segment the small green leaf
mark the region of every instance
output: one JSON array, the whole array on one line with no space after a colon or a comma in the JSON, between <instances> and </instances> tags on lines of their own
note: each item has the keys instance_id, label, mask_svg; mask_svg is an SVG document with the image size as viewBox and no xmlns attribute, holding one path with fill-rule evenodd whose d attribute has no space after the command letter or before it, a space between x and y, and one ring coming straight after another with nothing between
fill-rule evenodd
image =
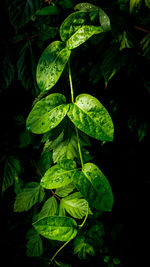
<instances>
[{"instance_id":1,"label":"small green leaf","mask_svg":"<svg viewBox=\"0 0 150 267\"><path fill-rule=\"evenodd\" d=\"M76 163L73 161L68 159L64 159L54 166L47 170L47 171L41 180L41 184L44 188L49 189L53 189L61 187L66 185L73 181L73 175L76 170Z\"/></svg>"},{"instance_id":2,"label":"small green leaf","mask_svg":"<svg viewBox=\"0 0 150 267\"><path fill-rule=\"evenodd\" d=\"M36 15L38 16L42 16L47 15L45 16L50 15L58 15L59 14L59 10L57 6L49 6L45 7L39 10L37 10Z\"/></svg>"},{"instance_id":3,"label":"small green leaf","mask_svg":"<svg viewBox=\"0 0 150 267\"><path fill-rule=\"evenodd\" d=\"M145 0L145 4L149 9L150 7L150 0Z\"/></svg>"},{"instance_id":4,"label":"small green leaf","mask_svg":"<svg viewBox=\"0 0 150 267\"><path fill-rule=\"evenodd\" d=\"M92 245L88 243L88 242L84 236L85 235L81 235L77 237L74 242L74 254L78 254L78 258L81 259L85 259L87 258L87 254L92 255L90 256L95 256L95 251Z\"/></svg>"},{"instance_id":5,"label":"small green leaf","mask_svg":"<svg viewBox=\"0 0 150 267\"><path fill-rule=\"evenodd\" d=\"M141 6L142 2L142 0L130 0L130 7L129 5L130 13L136 12L134 13L137 13L138 12Z\"/></svg>"},{"instance_id":6,"label":"small green leaf","mask_svg":"<svg viewBox=\"0 0 150 267\"><path fill-rule=\"evenodd\" d=\"M69 38L67 42L67 46L69 49L73 49L79 46L83 43L87 41L92 35L101 33L102 31L103 33L103 28L99 26L87 25L85 25L80 28Z\"/></svg>"},{"instance_id":7,"label":"small green leaf","mask_svg":"<svg viewBox=\"0 0 150 267\"><path fill-rule=\"evenodd\" d=\"M61 200L63 208L73 217L78 219L82 219L86 214L88 209L88 202L84 199L83 199L81 194L78 192L76 192L62 199Z\"/></svg>"},{"instance_id":8,"label":"small green leaf","mask_svg":"<svg viewBox=\"0 0 150 267\"><path fill-rule=\"evenodd\" d=\"M28 211L31 207L37 203L40 203L43 199L45 195L44 190L40 185L39 183L35 182L29 182L31 183L27 183L25 187L22 191L22 192L17 195L16 198L14 205L14 210L15 212L19 212Z\"/></svg>"},{"instance_id":9,"label":"small green leaf","mask_svg":"<svg viewBox=\"0 0 150 267\"><path fill-rule=\"evenodd\" d=\"M73 191L75 187L73 183L71 183L69 184L64 186L56 189L55 193L60 197L64 197L69 196L67 195Z\"/></svg>"},{"instance_id":10,"label":"small green leaf","mask_svg":"<svg viewBox=\"0 0 150 267\"><path fill-rule=\"evenodd\" d=\"M73 179L76 187L83 196L89 203L91 206L99 210L104 211L110 211L112 210L113 202L113 196L112 192L111 187L107 179L98 167L92 163L85 163L83 167L82 171L79 171L75 172Z\"/></svg>"},{"instance_id":11,"label":"small green leaf","mask_svg":"<svg viewBox=\"0 0 150 267\"><path fill-rule=\"evenodd\" d=\"M90 3L87 3L83 2L85 3L80 3L75 6L74 9L74 10L78 10L82 11L89 12L95 11L99 9L99 7L94 5Z\"/></svg>"},{"instance_id":12,"label":"small green leaf","mask_svg":"<svg viewBox=\"0 0 150 267\"><path fill-rule=\"evenodd\" d=\"M120 51L126 48L132 48L133 46L133 44L129 36L125 30L120 36L119 40L120 38Z\"/></svg>"},{"instance_id":13,"label":"small green leaf","mask_svg":"<svg viewBox=\"0 0 150 267\"><path fill-rule=\"evenodd\" d=\"M66 48L64 43L60 41L54 41L44 50L39 60L37 67L36 77L37 79L37 83L42 92L51 89L56 83L60 77L70 56L71 52L68 48Z\"/></svg>"},{"instance_id":14,"label":"small green leaf","mask_svg":"<svg viewBox=\"0 0 150 267\"><path fill-rule=\"evenodd\" d=\"M37 216L38 220L43 218L46 217L55 215L57 211L57 201L55 197L53 196L49 198L44 204L40 212Z\"/></svg>"},{"instance_id":15,"label":"small green leaf","mask_svg":"<svg viewBox=\"0 0 150 267\"><path fill-rule=\"evenodd\" d=\"M74 104L70 104L70 109L68 113L67 114L76 127L88 135L102 141L111 141L113 140L114 130L113 123L110 116L108 112L100 102L94 97L90 95L86 94L81 94L76 98L76 102Z\"/></svg>"},{"instance_id":16,"label":"small green leaf","mask_svg":"<svg viewBox=\"0 0 150 267\"><path fill-rule=\"evenodd\" d=\"M62 40L62 41L66 41L87 22L89 18L89 14L87 12L83 12L77 11L68 16L63 22L60 27L60 36Z\"/></svg>"},{"instance_id":17,"label":"small green leaf","mask_svg":"<svg viewBox=\"0 0 150 267\"><path fill-rule=\"evenodd\" d=\"M141 45L142 51L142 55L148 59L150 59L150 34L146 34L143 39L142 39L140 43Z\"/></svg>"},{"instance_id":18,"label":"small green leaf","mask_svg":"<svg viewBox=\"0 0 150 267\"><path fill-rule=\"evenodd\" d=\"M8 88L12 81L14 77L15 73L15 69L14 67L12 55L8 49L5 50L7 51L2 51L1 60L1 67L0 82L1 86L0 88L0 92L5 89Z\"/></svg>"},{"instance_id":19,"label":"small green leaf","mask_svg":"<svg viewBox=\"0 0 150 267\"><path fill-rule=\"evenodd\" d=\"M99 19L101 26L104 31L110 31L111 29L110 20L106 13L100 8L99 9Z\"/></svg>"},{"instance_id":20,"label":"small green leaf","mask_svg":"<svg viewBox=\"0 0 150 267\"><path fill-rule=\"evenodd\" d=\"M39 234L38 233L33 227L32 229L30 229L27 233L26 237L28 240L26 246L27 251L26 252L28 257L38 257L42 255L43 253L43 244Z\"/></svg>"},{"instance_id":21,"label":"small green leaf","mask_svg":"<svg viewBox=\"0 0 150 267\"><path fill-rule=\"evenodd\" d=\"M31 111L27 119L26 125L28 129L32 132L37 134L41 134L49 131L54 128L62 121L66 114L68 110L69 106L65 104L66 100L65 96L61 94L57 93L56 93L49 95L38 102L35 105Z\"/></svg>"},{"instance_id":22,"label":"small green leaf","mask_svg":"<svg viewBox=\"0 0 150 267\"><path fill-rule=\"evenodd\" d=\"M72 218L59 216L48 216L50 217L46 217L34 223L33 224L33 225L38 232L40 234L46 238L54 240L63 241L67 241L72 239L76 236L77 232L77 223Z\"/></svg>"}]
</instances>

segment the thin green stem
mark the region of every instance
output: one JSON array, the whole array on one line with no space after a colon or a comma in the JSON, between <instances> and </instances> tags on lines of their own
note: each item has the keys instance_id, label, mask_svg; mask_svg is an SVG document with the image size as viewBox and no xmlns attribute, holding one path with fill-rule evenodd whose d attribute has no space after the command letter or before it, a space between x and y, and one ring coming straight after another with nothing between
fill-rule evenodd
<instances>
[{"instance_id":1,"label":"thin green stem","mask_svg":"<svg viewBox=\"0 0 150 267\"><path fill-rule=\"evenodd\" d=\"M70 60L68 60L69 75L70 86L71 92L71 98L73 104L74 102L74 95L73 86L71 73ZM79 155L81 163L82 168L83 166L83 160L81 150L81 148L79 136L78 129L75 127L77 137L78 147Z\"/></svg>"},{"instance_id":2,"label":"thin green stem","mask_svg":"<svg viewBox=\"0 0 150 267\"><path fill-rule=\"evenodd\" d=\"M84 219L81 225L79 225L80 228L83 227L87 219L89 212L89 206L87 202L87 211Z\"/></svg>"},{"instance_id":3,"label":"thin green stem","mask_svg":"<svg viewBox=\"0 0 150 267\"><path fill-rule=\"evenodd\" d=\"M51 263L60 251L73 239L70 239L62 245L53 256L50 261L50 263Z\"/></svg>"}]
</instances>

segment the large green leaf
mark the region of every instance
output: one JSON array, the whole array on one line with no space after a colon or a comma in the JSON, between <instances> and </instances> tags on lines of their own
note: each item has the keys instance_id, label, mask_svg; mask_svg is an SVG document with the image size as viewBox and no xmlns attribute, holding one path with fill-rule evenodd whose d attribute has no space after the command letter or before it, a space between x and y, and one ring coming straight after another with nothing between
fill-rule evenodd
<instances>
[{"instance_id":1,"label":"large green leaf","mask_svg":"<svg viewBox=\"0 0 150 267\"><path fill-rule=\"evenodd\" d=\"M111 29L110 20L106 13L100 8L99 9L99 19L101 26L104 31L109 31Z\"/></svg>"},{"instance_id":2,"label":"large green leaf","mask_svg":"<svg viewBox=\"0 0 150 267\"><path fill-rule=\"evenodd\" d=\"M66 41L77 31L85 24L87 24L89 20L89 14L87 12L83 12L77 11L68 16L63 22L60 27L60 36L62 40L62 41Z\"/></svg>"},{"instance_id":3,"label":"large green leaf","mask_svg":"<svg viewBox=\"0 0 150 267\"><path fill-rule=\"evenodd\" d=\"M70 109L67 115L68 115L71 120L77 128L86 133L86 134L99 140L106 141L111 141L113 140L114 130L113 123L110 116L108 112L100 102L94 97L90 95L86 94L81 94L76 98L76 102L74 104L70 104Z\"/></svg>"},{"instance_id":4,"label":"large green leaf","mask_svg":"<svg viewBox=\"0 0 150 267\"><path fill-rule=\"evenodd\" d=\"M73 49L79 46L83 43L87 41L92 35L101 33L102 31L103 33L103 28L99 26L88 25L84 25L80 28L69 38L67 42L67 46L69 49Z\"/></svg>"},{"instance_id":5,"label":"large green leaf","mask_svg":"<svg viewBox=\"0 0 150 267\"><path fill-rule=\"evenodd\" d=\"M72 239L76 236L77 232L77 223L73 219L68 217L54 216L48 216L50 217L46 217L34 223L33 225L38 232L40 234L46 238L54 240L65 241L71 240Z\"/></svg>"},{"instance_id":6,"label":"large green leaf","mask_svg":"<svg viewBox=\"0 0 150 267\"><path fill-rule=\"evenodd\" d=\"M82 171L75 172L74 177L74 182L76 187L83 196L89 203L91 206L99 210L104 211L110 211L112 210L113 202L113 196L112 192L111 187L107 179L98 167L92 163L87 163L83 165Z\"/></svg>"},{"instance_id":7,"label":"large green leaf","mask_svg":"<svg viewBox=\"0 0 150 267\"><path fill-rule=\"evenodd\" d=\"M89 12L95 11L99 9L99 7L94 5L90 3L82 2L84 3L81 3L77 4L74 8L74 10L78 10L82 11Z\"/></svg>"},{"instance_id":8,"label":"large green leaf","mask_svg":"<svg viewBox=\"0 0 150 267\"><path fill-rule=\"evenodd\" d=\"M44 190L40 185L39 183L35 182L29 182L31 183L27 183L25 187L22 191L22 192L17 195L16 198L14 205L14 210L15 212L19 212L28 211L31 207L37 203L40 203L43 199L45 195Z\"/></svg>"},{"instance_id":9,"label":"large green leaf","mask_svg":"<svg viewBox=\"0 0 150 267\"><path fill-rule=\"evenodd\" d=\"M35 105L28 116L26 124L28 129L32 132L37 134L41 134L49 131L54 128L62 121L66 114L68 110L68 106L69 105L65 104L66 100L65 96L61 94L57 93L56 93L49 95L38 102Z\"/></svg>"},{"instance_id":10,"label":"large green leaf","mask_svg":"<svg viewBox=\"0 0 150 267\"><path fill-rule=\"evenodd\" d=\"M43 253L43 245L42 240L38 232L33 228L31 229L30 229L27 233L26 237L28 241L27 240L26 249L27 249L26 252L28 257L38 257L42 255Z\"/></svg>"},{"instance_id":11,"label":"large green leaf","mask_svg":"<svg viewBox=\"0 0 150 267\"><path fill-rule=\"evenodd\" d=\"M57 211L57 201L55 197L53 196L49 198L44 204L40 212L37 216L38 220L43 218L46 217L55 215Z\"/></svg>"},{"instance_id":12,"label":"large green leaf","mask_svg":"<svg viewBox=\"0 0 150 267\"><path fill-rule=\"evenodd\" d=\"M73 175L76 170L76 164L74 161L67 159L65 159L61 161L60 162L49 169L47 170L45 174L41 180L41 184L44 188L49 189L53 189L61 187L66 185L73 181Z\"/></svg>"},{"instance_id":13,"label":"large green leaf","mask_svg":"<svg viewBox=\"0 0 150 267\"><path fill-rule=\"evenodd\" d=\"M86 214L88 210L88 202L84 199L83 199L81 194L78 192L76 192L68 196L61 199L61 203L63 207L71 216L75 218L82 219Z\"/></svg>"},{"instance_id":14,"label":"large green leaf","mask_svg":"<svg viewBox=\"0 0 150 267\"><path fill-rule=\"evenodd\" d=\"M9 12L10 20L13 25L16 29L18 29L23 26L31 20L33 16L36 12L38 10L41 8L42 4L43 1L41 0L13 0L15 1L11 1L11 3L9 7Z\"/></svg>"},{"instance_id":15,"label":"large green leaf","mask_svg":"<svg viewBox=\"0 0 150 267\"><path fill-rule=\"evenodd\" d=\"M70 56L71 52L68 48L66 48L64 43L60 41L54 41L44 50L38 62L36 76L38 85L41 90L41 91L45 91L51 89L56 83L60 77Z\"/></svg>"}]
</instances>

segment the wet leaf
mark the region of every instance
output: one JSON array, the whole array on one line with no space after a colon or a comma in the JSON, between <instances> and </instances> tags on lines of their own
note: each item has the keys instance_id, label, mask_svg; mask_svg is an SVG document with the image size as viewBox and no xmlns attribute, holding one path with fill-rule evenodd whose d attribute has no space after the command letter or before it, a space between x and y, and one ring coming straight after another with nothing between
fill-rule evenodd
<instances>
[{"instance_id":1,"label":"wet leaf","mask_svg":"<svg viewBox=\"0 0 150 267\"><path fill-rule=\"evenodd\" d=\"M54 240L63 241L67 241L72 239L76 236L77 232L77 223L72 218L59 216L51 216L44 218L34 223L33 225L38 232L40 234L46 238Z\"/></svg>"},{"instance_id":2,"label":"wet leaf","mask_svg":"<svg viewBox=\"0 0 150 267\"><path fill-rule=\"evenodd\" d=\"M76 164L74 161L67 159L65 159L61 161L60 162L49 169L47 171L41 180L41 184L44 188L49 189L53 189L61 187L66 185L73 181L73 175L76 170Z\"/></svg>"},{"instance_id":3,"label":"wet leaf","mask_svg":"<svg viewBox=\"0 0 150 267\"><path fill-rule=\"evenodd\" d=\"M103 31L102 27L98 26L89 25L85 25L80 28L69 38L67 42L67 46L69 49L73 49L79 46L83 43L87 41L92 35L102 33L100 32L104 32Z\"/></svg>"},{"instance_id":4,"label":"wet leaf","mask_svg":"<svg viewBox=\"0 0 150 267\"><path fill-rule=\"evenodd\" d=\"M74 104L70 104L70 109L68 113L67 114L76 127L88 135L102 141L111 141L113 140L114 130L113 123L110 116L108 112L100 102L94 97L90 95L86 94L81 94L76 98L76 102Z\"/></svg>"},{"instance_id":5,"label":"wet leaf","mask_svg":"<svg viewBox=\"0 0 150 267\"><path fill-rule=\"evenodd\" d=\"M29 182L31 183L27 183L25 187L22 191L22 192L17 195L16 198L14 205L14 210L15 212L19 212L28 211L31 207L37 203L40 203L43 199L45 195L44 190L40 185L39 183L35 182Z\"/></svg>"},{"instance_id":6,"label":"wet leaf","mask_svg":"<svg viewBox=\"0 0 150 267\"><path fill-rule=\"evenodd\" d=\"M38 134L46 133L47 132L54 128L62 121L66 114L69 108L67 104L65 104L66 100L65 96L61 94L57 93L55 93L49 95L38 102L35 105L28 116L26 124L27 128L32 132Z\"/></svg>"},{"instance_id":7,"label":"wet leaf","mask_svg":"<svg viewBox=\"0 0 150 267\"><path fill-rule=\"evenodd\" d=\"M42 238L41 240L40 236L37 231L36 232L34 228L30 229L27 233L26 237L28 240L26 245L26 249L27 249L26 253L28 257L38 257L42 255L43 253L43 247Z\"/></svg>"},{"instance_id":8,"label":"wet leaf","mask_svg":"<svg viewBox=\"0 0 150 267\"><path fill-rule=\"evenodd\" d=\"M106 13L100 8L99 9L99 19L101 26L104 31L110 31L111 29L110 20Z\"/></svg>"},{"instance_id":9,"label":"wet leaf","mask_svg":"<svg viewBox=\"0 0 150 267\"><path fill-rule=\"evenodd\" d=\"M77 10L89 12L95 11L99 9L99 7L94 5L90 3L86 3L84 2L85 3L80 3L75 6L74 9L75 10Z\"/></svg>"},{"instance_id":10,"label":"wet leaf","mask_svg":"<svg viewBox=\"0 0 150 267\"><path fill-rule=\"evenodd\" d=\"M37 70L36 75L37 83L42 92L51 89L56 83L60 77L70 56L71 52L68 48L66 48L64 43L60 41L54 41L44 50L40 58L37 66Z\"/></svg>"},{"instance_id":11,"label":"wet leaf","mask_svg":"<svg viewBox=\"0 0 150 267\"><path fill-rule=\"evenodd\" d=\"M83 196L89 203L91 206L99 210L104 211L110 211L112 210L113 202L113 196L112 192L111 187L107 179L98 167L92 163L85 163L83 167L82 171L79 171L75 172L73 179L76 187Z\"/></svg>"},{"instance_id":12,"label":"wet leaf","mask_svg":"<svg viewBox=\"0 0 150 267\"><path fill-rule=\"evenodd\" d=\"M85 24L89 21L89 14L87 12L83 12L77 11L68 16L63 22L60 27L60 36L62 40L62 41L66 41L77 31Z\"/></svg>"}]
</instances>

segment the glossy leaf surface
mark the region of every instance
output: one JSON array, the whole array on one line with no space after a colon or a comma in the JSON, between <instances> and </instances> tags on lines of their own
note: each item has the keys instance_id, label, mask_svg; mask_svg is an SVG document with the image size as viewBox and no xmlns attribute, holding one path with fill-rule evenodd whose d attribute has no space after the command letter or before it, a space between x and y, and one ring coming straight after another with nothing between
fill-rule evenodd
<instances>
[{"instance_id":1,"label":"glossy leaf surface","mask_svg":"<svg viewBox=\"0 0 150 267\"><path fill-rule=\"evenodd\" d=\"M36 75L37 83L42 92L51 89L56 83L60 77L70 56L71 52L71 51L66 48L64 43L59 41L54 41L44 50L40 58L37 66L37 70Z\"/></svg>"},{"instance_id":2,"label":"glossy leaf surface","mask_svg":"<svg viewBox=\"0 0 150 267\"><path fill-rule=\"evenodd\" d=\"M72 239L76 236L77 232L77 223L72 218L59 216L51 216L44 218L34 223L33 225L38 232L40 234L46 238L54 240L65 241L71 240Z\"/></svg>"},{"instance_id":3,"label":"glossy leaf surface","mask_svg":"<svg viewBox=\"0 0 150 267\"><path fill-rule=\"evenodd\" d=\"M71 120L77 128L84 132L88 135L102 141L111 141L113 140L114 130L113 123L110 116L108 112L102 104L94 97L90 95L86 94L82 94L77 97L75 102L74 104L70 104L70 109L67 115L68 115Z\"/></svg>"},{"instance_id":4,"label":"glossy leaf surface","mask_svg":"<svg viewBox=\"0 0 150 267\"><path fill-rule=\"evenodd\" d=\"M41 180L41 184L44 188L49 189L53 189L61 187L66 185L73 181L73 175L76 170L76 163L73 161L68 159L64 159L54 166L47 170L47 171Z\"/></svg>"},{"instance_id":5,"label":"glossy leaf surface","mask_svg":"<svg viewBox=\"0 0 150 267\"><path fill-rule=\"evenodd\" d=\"M81 3L77 4L74 8L74 10L77 10L89 12L95 11L99 9L99 7L94 5L90 3L82 2L84 3Z\"/></svg>"},{"instance_id":6,"label":"glossy leaf surface","mask_svg":"<svg viewBox=\"0 0 150 267\"><path fill-rule=\"evenodd\" d=\"M92 35L97 34L103 32L103 31L102 27L98 26L89 25L85 25L83 26L72 35L67 42L67 46L69 49L73 49L79 46L83 43L87 41Z\"/></svg>"},{"instance_id":7,"label":"glossy leaf surface","mask_svg":"<svg viewBox=\"0 0 150 267\"><path fill-rule=\"evenodd\" d=\"M111 29L110 20L106 13L100 8L99 9L99 19L101 26L102 27L104 31L109 31Z\"/></svg>"},{"instance_id":8,"label":"glossy leaf surface","mask_svg":"<svg viewBox=\"0 0 150 267\"><path fill-rule=\"evenodd\" d=\"M66 41L77 31L89 20L89 14L87 12L83 12L77 11L68 16L63 22L60 27L60 36L62 40L62 41Z\"/></svg>"},{"instance_id":9,"label":"glossy leaf surface","mask_svg":"<svg viewBox=\"0 0 150 267\"><path fill-rule=\"evenodd\" d=\"M112 210L113 202L113 196L112 192L111 187L107 179L101 171L95 164L91 163L87 163L86 165L85 163L81 172L76 172L74 176L74 181L75 185L79 191L83 196L89 203L91 206L99 210L104 211L110 211Z\"/></svg>"},{"instance_id":10,"label":"glossy leaf surface","mask_svg":"<svg viewBox=\"0 0 150 267\"><path fill-rule=\"evenodd\" d=\"M35 105L28 116L26 124L28 129L32 132L37 134L41 134L49 131L57 126L62 120L65 116L68 110L68 106L66 103L65 105L66 99L64 95L58 93L54 93L54 94L49 95L38 102Z\"/></svg>"}]
</instances>

